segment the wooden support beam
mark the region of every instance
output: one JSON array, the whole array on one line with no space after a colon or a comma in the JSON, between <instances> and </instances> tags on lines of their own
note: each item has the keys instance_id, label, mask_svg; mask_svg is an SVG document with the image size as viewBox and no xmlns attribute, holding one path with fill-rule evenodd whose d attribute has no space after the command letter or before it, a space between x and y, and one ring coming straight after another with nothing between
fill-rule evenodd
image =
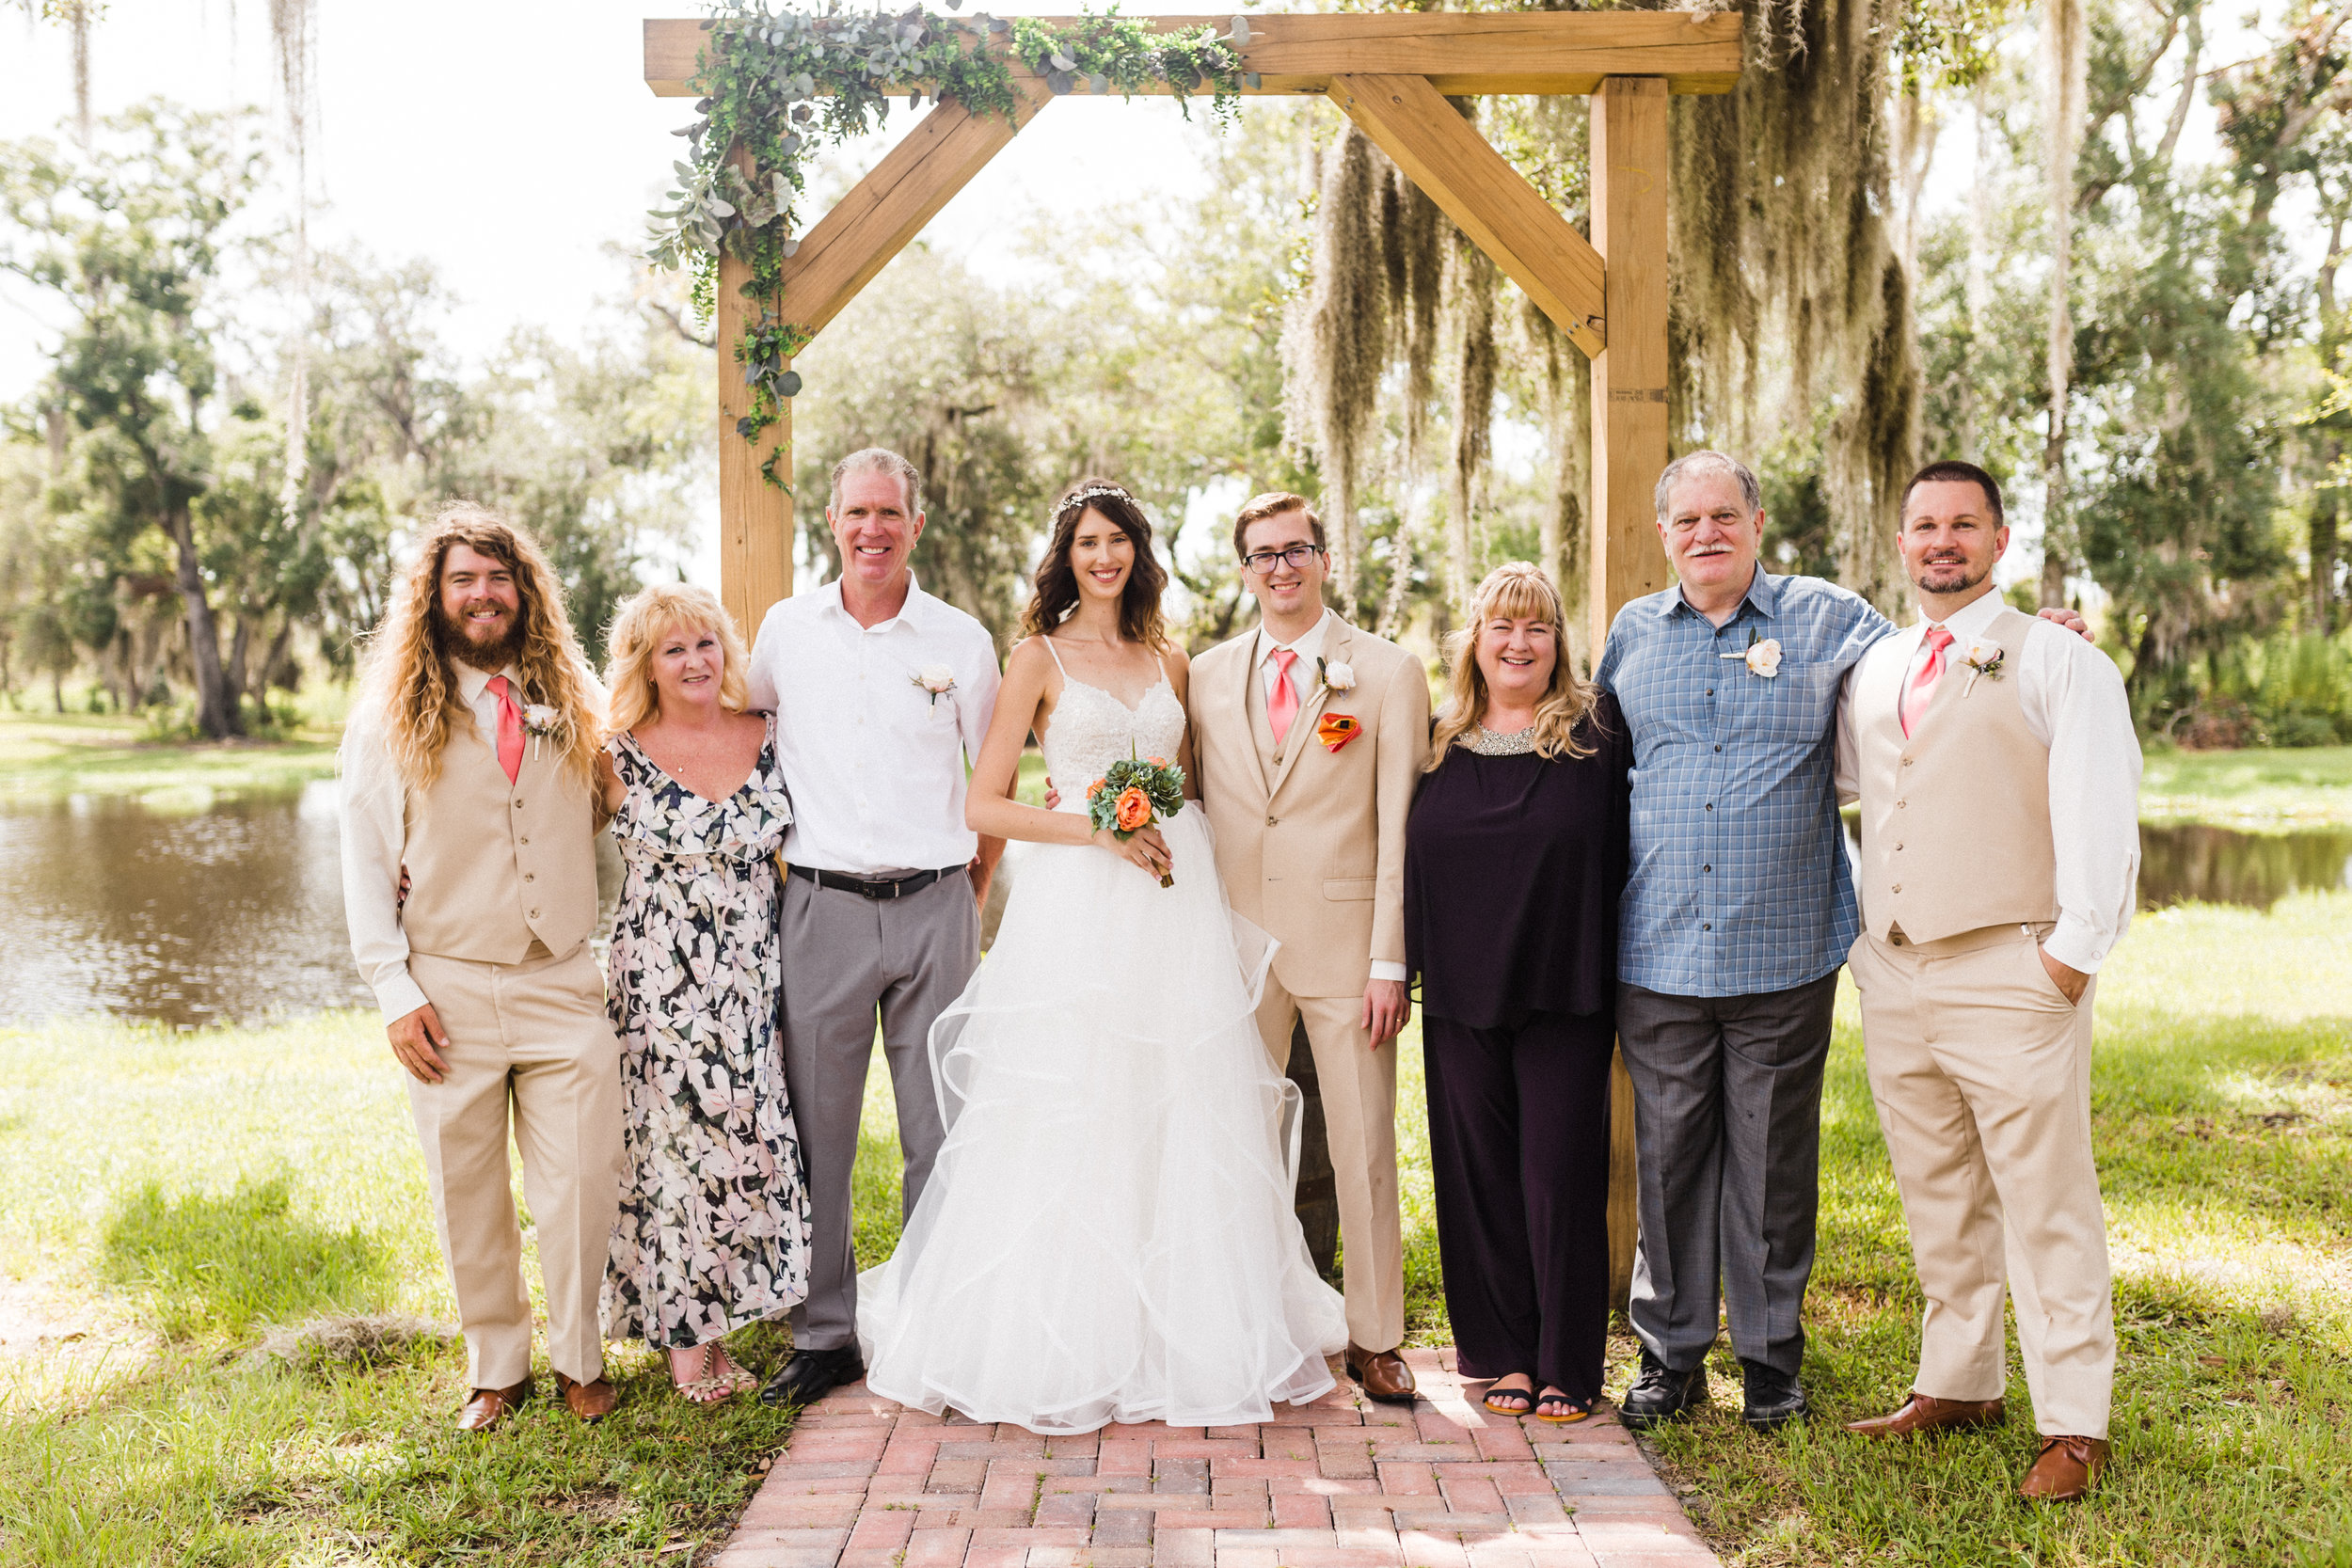
<instances>
[{"instance_id":1,"label":"wooden support beam","mask_svg":"<svg viewBox=\"0 0 2352 1568\"><path fill-rule=\"evenodd\" d=\"M1251 40L1242 51L1246 67L1262 77L1257 94L1326 92L1337 74L1410 74L1427 77L1441 95L1591 93L1610 75L1657 75L1676 93L1725 93L1734 87L1741 67L1741 18L1738 12L1623 11L1464 13L1459 12L1248 14ZM658 96L690 96L699 53L710 36L698 19L657 19L644 22L644 76ZM1158 30L1191 30L1207 24L1224 27L1225 16L1142 18ZM1044 18L1057 25L1077 25L1085 17ZM1016 76L1029 77L1026 67L1014 66Z\"/></svg>"},{"instance_id":2,"label":"wooden support beam","mask_svg":"<svg viewBox=\"0 0 2352 1568\"><path fill-rule=\"evenodd\" d=\"M1590 645L1597 660L1611 623L1627 601L1667 586L1670 579L1654 523L1652 489L1667 460L1667 221L1668 163L1667 83L1655 77L1612 77L1592 99L1590 110L1591 240L1605 261L1609 346L1592 363L1592 501L1589 525ZM1637 1229L1637 1198L1632 1085L1620 1051L1612 1069L1612 1162L1608 1214L1613 1299L1621 1307L1629 1298Z\"/></svg>"},{"instance_id":3,"label":"wooden support beam","mask_svg":"<svg viewBox=\"0 0 2352 1568\"><path fill-rule=\"evenodd\" d=\"M778 452L775 470L786 484L792 483L791 404L787 400L778 422L763 432L757 442L747 442L737 434L736 421L750 410L753 389L744 383L733 348L747 326L756 323L756 306L740 293L750 275L749 265L723 252L716 290L714 318L718 349L721 599L747 643L755 639L768 608L792 594L794 515L791 493L768 482L759 469L771 451Z\"/></svg>"},{"instance_id":4,"label":"wooden support beam","mask_svg":"<svg viewBox=\"0 0 2352 1568\"><path fill-rule=\"evenodd\" d=\"M940 103L828 214L806 232L783 272L786 319L814 333L829 323L1054 96L1033 79L1013 84L1018 103L1012 121L996 115L976 115L952 100Z\"/></svg>"},{"instance_id":5,"label":"wooden support beam","mask_svg":"<svg viewBox=\"0 0 2352 1568\"><path fill-rule=\"evenodd\" d=\"M1606 336L1605 268L1600 256L1423 76L1344 74L1334 77L1328 95L1589 357L1604 351Z\"/></svg>"}]
</instances>

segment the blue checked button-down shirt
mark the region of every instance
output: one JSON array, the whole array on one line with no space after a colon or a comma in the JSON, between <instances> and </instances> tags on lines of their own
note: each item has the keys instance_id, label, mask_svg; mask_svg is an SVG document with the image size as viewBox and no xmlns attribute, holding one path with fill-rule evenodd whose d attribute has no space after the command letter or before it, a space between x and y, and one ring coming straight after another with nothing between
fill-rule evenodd
<instances>
[{"instance_id":1,"label":"blue checked button-down shirt","mask_svg":"<svg viewBox=\"0 0 2352 1568\"><path fill-rule=\"evenodd\" d=\"M1760 568L1736 614L1719 629L1686 603L1678 587L1627 603L1613 622L1595 680L1617 700L1632 741L1630 875L1621 906L1620 979L1647 990L1683 996L1731 996L1789 989L1835 971L1858 935L1861 924L1835 796L1836 719L1846 674L1893 626L1857 594L1817 578L1772 576ZM1767 638L1780 642L1783 661L1772 678L1754 673L1738 655Z\"/></svg>"}]
</instances>

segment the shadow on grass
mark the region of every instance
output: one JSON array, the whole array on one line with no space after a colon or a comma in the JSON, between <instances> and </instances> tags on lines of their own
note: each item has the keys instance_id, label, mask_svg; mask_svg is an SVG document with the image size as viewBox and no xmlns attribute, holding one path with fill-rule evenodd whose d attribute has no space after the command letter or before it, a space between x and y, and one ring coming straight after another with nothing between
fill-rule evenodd
<instances>
[{"instance_id":1,"label":"shadow on grass","mask_svg":"<svg viewBox=\"0 0 2352 1568\"><path fill-rule=\"evenodd\" d=\"M142 1315L156 1331L177 1341L214 1332L240 1338L260 1323L324 1309L373 1307L390 1283L393 1261L384 1248L356 1227L336 1231L294 1214L288 1180L280 1175L261 1182L246 1181L225 1196L198 1193L168 1198L159 1183L150 1182L128 1196L103 1227L100 1269L107 1282L146 1298Z\"/></svg>"}]
</instances>

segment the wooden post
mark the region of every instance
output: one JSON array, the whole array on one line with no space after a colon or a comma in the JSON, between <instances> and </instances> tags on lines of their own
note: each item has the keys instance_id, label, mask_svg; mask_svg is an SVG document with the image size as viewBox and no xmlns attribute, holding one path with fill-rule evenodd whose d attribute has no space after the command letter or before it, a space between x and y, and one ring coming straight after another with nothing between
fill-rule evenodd
<instances>
[{"instance_id":1,"label":"wooden post","mask_svg":"<svg viewBox=\"0 0 2352 1568\"><path fill-rule=\"evenodd\" d=\"M790 405L787 401L777 422L756 442L745 442L736 432L736 420L749 411L753 389L744 383L734 347L747 325L756 325L757 306L740 293L751 273L748 264L722 252L714 313L718 356L721 548L720 553L721 598L747 643L755 639L768 608L792 594L794 515L790 492L768 482L759 469L769 451L777 451L776 471L787 485L793 482Z\"/></svg>"},{"instance_id":2,"label":"wooden post","mask_svg":"<svg viewBox=\"0 0 2352 1568\"><path fill-rule=\"evenodd\" d=\"M1670 579L1654 524L1652 490L1667 460L1667 286L1668 83L1661 77L1608 76L1590 105L1591 241L1605 262L1606 347L1592 365L1592 492L1589 572L1590 643L1597 660L1615 612L1628 601L1667 586ZM1621 1308L1629 1299L1637 1221L1632 1086L1620 1052L1612 1070L1612 1164L1608 1212L1613 1299Z\"/></svg>"}]
</instances>

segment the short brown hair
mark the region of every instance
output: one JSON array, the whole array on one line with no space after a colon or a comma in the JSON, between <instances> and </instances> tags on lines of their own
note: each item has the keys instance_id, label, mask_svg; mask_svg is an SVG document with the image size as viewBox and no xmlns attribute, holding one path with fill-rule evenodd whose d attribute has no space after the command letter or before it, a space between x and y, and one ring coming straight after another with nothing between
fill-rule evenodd
<instances>
[{"instance_id":1,"label":"short brown hair","mask_svg":"<svg viewBox=\"0 0 2352 1568\"><path fill-rule=\"evenodd\" d=\"M1921 483L1937 482L1974 483L1980 487L1996 527L2005 526L2004 503L1998 483L1987 470L1974 464L1957 460L1938 460L1921 468L1905 485L1899 508L1899 519L1907 513L1909 498Z\"/></svg>"},{"instance_id":2,"label":"short brown hair","mask_svg":"<svg viewBox=\"0 0 2352 1568\"><path fill-rule=\"evenodd\" d=\"M1237 557L1247 554L1246 531L1256 522L1295 511L1304 515L1310 526L1314 545L1319 550L1327 547L1323 524L1306 498L1290 492L1266 492L1254 497L1245 503L1238 515L1233 532L1233 543Z\"/></svg>"}]
</instances>

